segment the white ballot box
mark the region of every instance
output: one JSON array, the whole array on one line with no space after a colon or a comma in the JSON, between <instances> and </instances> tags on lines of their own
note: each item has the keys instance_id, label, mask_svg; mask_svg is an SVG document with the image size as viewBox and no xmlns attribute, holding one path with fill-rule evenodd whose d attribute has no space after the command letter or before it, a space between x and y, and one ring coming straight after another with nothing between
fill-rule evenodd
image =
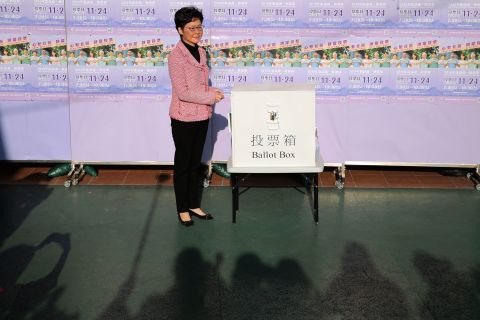
<instances>
[{"instance_id":1,"label":"white ballot box","mask_svg":"<svg viewBox=\"0 0 480 320\"><path fill-rule=\"evenodd\" d=\"M315 90L314 85L300 84L250 84L234 85L231 94L231 113L230 124L232 132L232 156L229 162L229 168L236 172L242 172L241 168L262 168L266 170L255 172L317 172L323 170L323 164L319 159L316 135L315 108ZM253 172L248 170L244 172Z\"/></svg>"}]
</instances>

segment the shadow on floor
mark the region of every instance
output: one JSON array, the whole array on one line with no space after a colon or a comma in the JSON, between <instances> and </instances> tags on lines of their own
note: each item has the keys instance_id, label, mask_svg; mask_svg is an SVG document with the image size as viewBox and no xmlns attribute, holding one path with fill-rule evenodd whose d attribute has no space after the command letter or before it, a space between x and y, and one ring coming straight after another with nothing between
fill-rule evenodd
<instances>
[{"instance_id":1,"label":"shadow on floor","mask_svg":"<svg viewBox=\"0 0 480 320\"><path fill-rule=\"evenodd\" d=\"M238 258L229 286L219 275L221 257L213 264L207 262L196 247L183 250L177 257L173 272L175 276L175 285L165 293L153 295L144 302L138 314L128 314L127 301L135 286L135 276L131 274L112 302L97 320L122 319L126 320L155 319L410 319L406 298L401 289L378 271L364 246L357 243L349 243L345 249L340 272L332 281L325 293L318 292L306 275L299 263L292 259L283 259L274 267L264 264L258 256L253 254L244 254Z\"/></svg>"},{"instance_id":2,"label":"shadow on floor","mask_svg":"<svg viewBox=\"0 0 480 320\"><path fill-rule=\"evenodd\" d=\"M222 303L224 304L224 318L235 319L321 319L321 306L318 302L319 294L315 289L298 262L292 259L283 259L274 267L267 266L255 254L246 254L239 257L236 263L230 286L226 288Z\"/></svg>"},{"instance_id":3,"label":"shadow on floor","mask_svg":"<svg viewBox=\"0 0 480 320\"><path fill-rule=\"evenodd\" d=\"M123 320L132 319L128 313L127 303L135 287L138 269L144 253L145 246L146 244L157 205L158 197L162 186L157 186L149 209L142 233L142 236L138 245L136 254L127 279L122 283L116 296L98 318L99 320L106 319L110 319ZM153 320L156 316L152 314ZM158 177L159 180L164 178Z\"/></svg>"},{"instance_id":4,"label":"shadow on floor","mask_svg":"<svg viewBox=\"0 0 480 320\"><path fill-rule=\"evenodd\" d=\"M378 319L409 319L411 318L406 297L402 290L390 280L381 274L364 246L357 243L349 243L346 247L342 258L341 271L333 280L322 298L322 307L327 319L367 319L371 320Z\"/></svg>"},{"instance_id":5,"label":"shadow on floor","mask_svg":"<svg viewBox=\"0 0 480 320\"><path fill-rule=\"evenodd\" d=\"M27 187L23 186L0 186L0 201L1 205L0 222L0 276L0 319L4 320L9 319L15 320L28 319L57 319L74 320L77 316L69 316L56 308L56 304L64 289L57 286L57 281L62 271L70 251L70 238L68 234L50 233L39 245L29 245L25 244L6 247L6 242L24 223L34 208L41 204L52 192L51 188L44 186ZM58 245L62 249L62 253L53 268L43 277L25 284L19 283L19 278L29 266L36 253L50 245Z\"/></svg>"},{"instance_id":6,"label":"shadow on floor","mask_svg":"<svg viewBox=\"0 0 480 320\"><path fill-rule=\"evenodd\" d=\"M450 319L463 320L480 319L480 266L470 274L464 273L456 270L451 262L447 260L437 258L425 252L417 252L414 257L413 263L424 280L428 285L428 291L423 303L419 308L422 317L429 315L434 319Z\"/></svg>"},{"instance_id":7,"label":"shadow on floor","mask_svg":"<svg viewBox=\"0 0 480 320\"><path fill-rule=\"evenodd\" d=\"M222 260L220 254L213 263L205 259L198 248L189 248L180 252L176 258L172 271L175 281L174 285L165 292L159 292L145 299L139 311L134 314L127 307L137 285L137 276L158 205L159 193L163 187L158 186L149 209L129 273L114 298L96 320L185 319L321 319L364 320L387 319L479 319L478 295L480 284L480 266L474 273L464 274L454 269L452 262L436 258L424 252L417 252L412 261L429 288L421 306L409 306L403 290L381 272L364 245L354 242L346 243L338 272L322 291L315 287L299 263L293 259L285 258L273 266L263 263L261 256L249 253L238 256L231 279L223 279L220 272ZM68 257L70 249L69 235L53 233L37 246L19 245L0 252L0 319L36 319L74 320L80 318L79 314L69 315L57 308L58 302L62 296L64 287L57 287L58 279ZM31 262L35 253L48 245L59 245L62 249L62 253L55 266L45 277L26 284L19 284L17 280ZM39 196L38 201L31 200L27 206L16 205L9 208L15 212L19 212L21 218L5 230L11 235L22 223L29 213L43 198ZM19 194L10 204L18 202L24 194ZM411 314L418 307L418 314Z\"/></svg>"},{"instance_id":8,"label":"shadow on floor","mask_svg":"<svg viewBox=\"0 0 480 320\"><path fill-rule=\"evenodd\" d=\"M28 188L20 186L0 186L0 202L2 211L0 215L0 249L6 240L21 226L33 209L39 205L51 195L52 188L45 186L37 186Z\"/></svg>"},{"instance_id":9,"label":"shadow on floor","mask_svg":"<svg viewBox=\"0 0 480 320\"><path fill-rule=\"evenodd\" d=\"M44 241L37 246L21 245L10 248L0 253L0 318L6 320L16 320L27 319L37 320L52 319L73 320L78 319L78 315L68 315L56 308L57 302L65 288L57 286L58 279L64 266L70 251L70 238L68 234L51 233ZM56 244L62 248L62 253L53 269L45 276L41 278L25 284L18 283L19 278L31 262L36 252L51 244Z\"/></svg>"}]
</instances>

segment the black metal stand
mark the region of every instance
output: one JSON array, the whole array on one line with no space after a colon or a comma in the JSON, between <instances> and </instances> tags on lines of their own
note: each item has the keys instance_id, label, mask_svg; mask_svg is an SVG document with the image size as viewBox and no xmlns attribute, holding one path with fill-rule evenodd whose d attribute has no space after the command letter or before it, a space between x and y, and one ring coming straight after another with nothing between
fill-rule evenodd
<instances>
[{"instance_id":1,"label":"black metal stand","mask_svg":"<svg viewBox=\"0 0 480 320\"><path fill-rule=\"evenodd\" d=\"M232 194L232 223L236 223L236 216L239 209L239 190L238 175L234 173L231 173Z\"/></svg>"},{"instance_id":2,"label":"black metal stand","mask_svg":"<svg viewBox=\"0 0 480 320\"><path fill-rule=\"evenodd\" d=\"M239 210L239 201L240 193L239 178L239 174L235 173L231 173L232 200L232 223L236 223L236 217ZM317 225L319 220L318 199L318 173L311 173L312 177L311 181L313 185L313 205L314 221ZM308 188L309 192L312 188ZM245 176L248 177L249 174Z\"/></svg>"}]
</instances>

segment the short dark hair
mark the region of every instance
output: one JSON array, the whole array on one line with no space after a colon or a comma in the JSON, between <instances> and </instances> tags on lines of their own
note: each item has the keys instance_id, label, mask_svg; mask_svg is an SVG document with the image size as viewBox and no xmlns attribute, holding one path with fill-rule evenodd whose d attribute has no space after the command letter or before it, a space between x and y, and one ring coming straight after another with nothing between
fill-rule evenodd
<instances>
[{"instance_id":1,"label":"short dark hair","mask_svg":"<svg viewBox=\"0 0 480 320\"><path fill-rule=\"evenodd\" d=\"M192 21L196 19L201 20L199 21L203 23L203 15L201 11L197 8L193 6L188 6L190 7L183 7L176 12L174 18L175 25L177 30L179 29L177 28L182 28L187 24Z\"/></svg>"}]
</instances>

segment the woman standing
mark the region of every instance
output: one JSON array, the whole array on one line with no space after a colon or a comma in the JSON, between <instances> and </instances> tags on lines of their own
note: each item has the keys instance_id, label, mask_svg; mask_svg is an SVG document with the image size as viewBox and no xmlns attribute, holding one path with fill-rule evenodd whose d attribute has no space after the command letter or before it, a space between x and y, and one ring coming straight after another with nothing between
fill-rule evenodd
<instances>
[{"instance_id":1,"label":"woman standing","mask_svg":"<svg viewBox=\"0 0 480 320\"><path fill-rule=\"evenodd\" d=\"M208 123L212 113L212 105L222 100L224 96L221 91L208 85L208 71L206 51L198 45L203 35L203 15L196 7L185 7L178 10L175 14L175 25L181 39L169 55L168 65L172 86L172 99L169 112L171 119L172 134L175 146L174 167L174 187L176 199L177 212L180 223L186 226L193 225L192 215L206 220L213 219L212 215L204 212L199 205L200 200L198 191L200 179L199 174L201 163L201 158L208 128Z\"/></svg>"}]
</instances>

